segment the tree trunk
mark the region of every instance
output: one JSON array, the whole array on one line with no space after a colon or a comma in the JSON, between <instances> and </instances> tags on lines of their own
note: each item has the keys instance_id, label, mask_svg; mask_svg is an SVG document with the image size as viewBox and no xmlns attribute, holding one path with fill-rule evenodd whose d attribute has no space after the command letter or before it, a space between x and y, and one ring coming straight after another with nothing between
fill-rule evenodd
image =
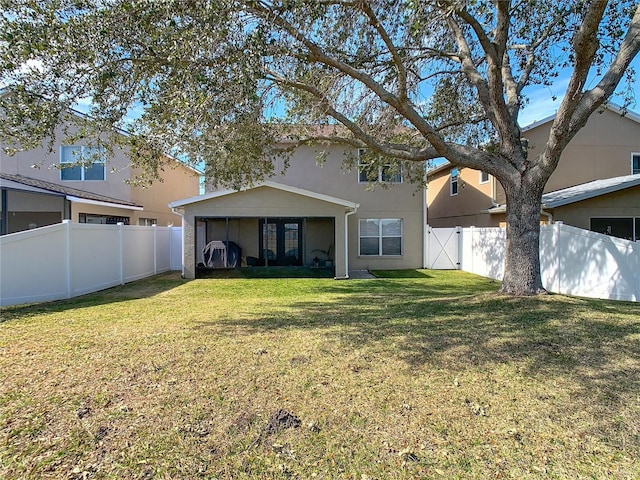
<instances>
[{"instance_id":1,"label":"tree trunk","mask_svg":"<svg viewBox=\"0 0 640 480\"><path fill-rule=\"evenodd\" d=\"M506 236L505 269L501 292L512 295L534 295L546 293L542 286L539 256L540 220L542 188L533 188L529 186L513 189L506 189L507 210L506 215Z\"/></svg>"}]
</instances>

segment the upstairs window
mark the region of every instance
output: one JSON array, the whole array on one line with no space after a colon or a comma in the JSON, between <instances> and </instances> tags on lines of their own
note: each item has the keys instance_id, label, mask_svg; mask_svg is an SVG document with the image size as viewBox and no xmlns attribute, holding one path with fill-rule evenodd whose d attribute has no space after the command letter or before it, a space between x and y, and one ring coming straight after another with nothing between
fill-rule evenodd
<instances>
[{"instance_id":1,"label":"upstairs window","mask_svg":"<svg viewBox=\"0 0 640 480\"><path fill-rule=\"evenodd\" d=\"M458 194L458 186L459 174L457 166L456 168L451 169L450 176L450 196L454 196Z\"/></svg>"},{"instance_id":2,"label":"upstairs window","mask_svg":"<svg viewBox=\"0 0 640 480\"><path fill-rule=\"evenodd\" d=\"M489 181L489 175L487 172L481 171L480 170L479 177L479 183L481 184L488 183Z\"/></svg>"},{"instance_id":3,"label":"upstairs window","mask_svg":"<svg viewBox=\"0 0 640 480\"><path fill-rule=\"evenodd\" d=\"M640 153L633 153L632 155L632 159L631 164L632 162L631 168L631 172L633 175L638 174L640 174Z\"/></svg>"},{"instance_id":4,"label":"upstairs window","mask_svg":"<svg viewBox=\"0 0 640 480\"><path fill-rule=\"evenodd\" d=\"M105 171L105 156L104 149L97 147L73 146L62 146L60 163L61 165L61 180L66 181L104 181L106 176Z\"/></svg>"},{"instance_id":5,"label":"upstairs window","mask_svg":"<svg viewBox=\"0 0 640 480\"><path fill-rule=\"evenodd\" d=\"M367 149L359 149L358 154L358 161L359 183L377 182L394 183L402 183L402 175L401 166L392 164L377 165L373 165L365 160L364 155Z\"/></svg>"}]
</instances>

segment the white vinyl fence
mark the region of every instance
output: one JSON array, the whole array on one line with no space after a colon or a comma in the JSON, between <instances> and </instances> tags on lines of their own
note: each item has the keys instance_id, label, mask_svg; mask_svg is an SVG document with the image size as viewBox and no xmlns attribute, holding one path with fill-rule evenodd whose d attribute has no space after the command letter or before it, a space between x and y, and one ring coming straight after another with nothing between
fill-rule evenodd
<instances>
[{"instance_id":1,"label":"white vinyl fence","mask_svg":"<svg viewBox=\"0 0 640 480\"><path fill-rule=\"evenodd\" d=\"M133 281L159 273L182 269L182 228L172 227L79 224L65 221L63 223L7 235L0 237L0 305L8 305L56 300L70 298Z\"/></svg>"},{"instance_id":2,"label":"white vinyl fence","mask_svg":"<svg viewBox=\"0 0 640 480\"><path fill-rule=\"evenodd\" d=\"M542 226L540 236L540 259L543 286L551 292L587 297L640 302L640 242L633 242L558 223ZM486 277L501 280L504 274L505 230L501 228L428 228L428 238L427 267L435 269L457 268ZM441 239L449 239L446 243Z\"/></svg>"}]
</instances>

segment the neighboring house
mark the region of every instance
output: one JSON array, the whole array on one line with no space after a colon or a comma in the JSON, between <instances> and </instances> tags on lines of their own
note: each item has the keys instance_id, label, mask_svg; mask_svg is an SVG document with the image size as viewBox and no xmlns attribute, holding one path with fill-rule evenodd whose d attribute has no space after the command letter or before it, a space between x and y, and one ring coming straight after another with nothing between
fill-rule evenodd
<instances>
[{"instance_id":1,"label":"neighboring house","mask_svg":"<svg viewBox=\"0 0 640 480\"><path fill-rule=\"evenodd\" d=\"M640 216L640 188L637 181L640 173L640 115L628 111L624 116L618 107L609 106L594 114L568 145L562 155L558 166L546 185L541 210L541 222L560 221L570 225L625 238L640 239L640 231L637 227ZM431 227L475 226L480 227L505 226L505 194L499 183L491 175L468 168L459 168L445 164L429 171L427 192L428 222ZM523 128L523 136L529 141L529 157L537 155L546 142L554 117L552 116Z\"/></svg>"},{"instance_id":2,"label":"neighboring house","mask_svg":"<svg viewBox=\"0 0 640 480\"><path fill-rule=\"evenodd\" d=\"M378 180L383 184L371 189L365 174L356 169L346 173L341 167L346 147L334 145L327 148L327 159L321 166L317 162L315 149L301 146L295 150L286 174L277 176L270 181L237 191L230 190L218 191L174 202L169 205L184 216L184 277L195 278L198 264L222 265L289 265L335 267L335 277L347 278L349 270L422 268L423 263L426 205L423 188L405 181L401 173L391 175L385 167L379 170ZM212 263L204 259L203 250L208 245L220 251ZM282 171L282 165L276 165L275 171Z\"/></svg>"},{"instance_id":3,"label":"neighboring house","mask_svg":"<svg viewBox=\"0 0 640 480\"><path fill-rule=\"evenodd\" d=\"M0 234L6 234L60 222L64 219L70 219L74 222L113 224L120 222L129 225L162 225L179 224L182 219L168 208L167 204L175 199L197 194L200 188L198 172L176 160L171 160L173 167L165 169L162 175L163 182L157 181L147 188L129 185L126 181L136 175L124 151L116 149L113 156L107 158L103 151L88 148L84 145L65 145L57 144L50 153L45 147L9 155L0 147L0 195L2 208L0 220ZM79 157L91 158L92 164L82 166L76 164ZM61 127L56 138L64 138Z\"/></svg>"}]
</instances>

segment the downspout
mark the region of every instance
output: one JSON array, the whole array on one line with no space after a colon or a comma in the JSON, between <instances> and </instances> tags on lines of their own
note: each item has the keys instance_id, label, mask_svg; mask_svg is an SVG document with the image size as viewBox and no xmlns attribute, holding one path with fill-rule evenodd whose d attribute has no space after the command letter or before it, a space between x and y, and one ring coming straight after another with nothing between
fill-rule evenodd
<instances>
[{"instance_id":1,"label":"downspout","mask_svg":"<svg viewBox=\"0 0 640 480\"><path fill-rule=\"evenodd\" d=\"M541 215L547 217L548 223L548 225L551 225L553 222L553 216L551 213L544 211L544 207L541 207Z\"/></svg>"},{"instance_id":2,"label":"downspout","mask_svg":"<svg viewBox=\"0 0 640 480\"><path fill-rule=\"evenodd\" d=\"M423 225L422 229L423 241L422 252L423 262L423 269L427 269L427 248L428 250L427 242L427 238L428 212L427 203L428 199L427 195L428 183L428 178L427 173L425 167L425 185L423 188L423 200L422 204L423 212Z\"/></svg>"},{"instance_id":3,"label":"downspout","mask_svg":"<svg viewBox=\"0 0 640 480\"><path fill-rule=\"evenodd\" d=\"M336 276L335 279L349 279L349 256L348 239L349 241L348 232L348 217L356 213L359 205L358 204L350 211L345 212L345 272L344 276L340 277Z\"/></svg>"},{"instance_id":4,"label":"downspout","mask_svg":"<svg viewBox=\"0 0 640 480\"><path fill-rule=\"evenodd\" d=\"M184 213L182 213L174 207L172 210L173 213L181 217L181 225L182 229L181 242L181 260L182 258L181 265L182 265L181 272L181 277L184 278L185 272L184 260L185 246L184 241L185 217Z\"/></svg>"}]
</instances>

